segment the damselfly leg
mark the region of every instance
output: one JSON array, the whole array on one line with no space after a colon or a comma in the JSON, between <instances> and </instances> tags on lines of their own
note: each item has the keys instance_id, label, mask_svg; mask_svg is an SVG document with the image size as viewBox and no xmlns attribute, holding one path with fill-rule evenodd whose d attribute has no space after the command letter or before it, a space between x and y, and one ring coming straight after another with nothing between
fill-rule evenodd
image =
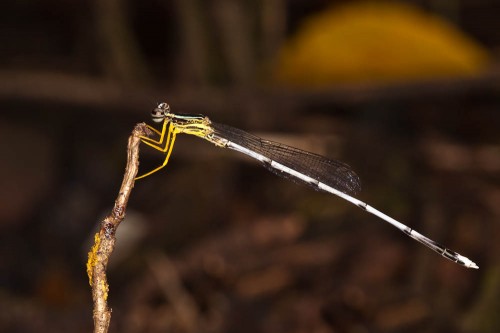
<instances>
[{"instance_id":1,"label":"damselfly leg","mask_svg":"<svg viewBox=\"0 0 500 333\"><path fill-rule=\"evenodd\" d=\"M155 129L148 125L148 128L152 129L155 132L160 136L159 140L155 140L147 137L141 137L141 141L147 145L167 155L163 163L158 167L142 175L135 178L137 180L148 176L160 170L165 167L168 163L175 141L176 136L176 132L175 128L172 123L165 120L163 123L162 131L161 132ZM166 141L164 145L162 144L166 136Z\"/></svg>"}]
</instances>

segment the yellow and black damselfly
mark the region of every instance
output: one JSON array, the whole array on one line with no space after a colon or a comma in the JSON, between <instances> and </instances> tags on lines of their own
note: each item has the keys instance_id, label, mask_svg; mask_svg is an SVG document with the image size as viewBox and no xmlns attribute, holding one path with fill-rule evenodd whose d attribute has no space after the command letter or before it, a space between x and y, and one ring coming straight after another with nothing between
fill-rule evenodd
<instances>
[{"instance_id":1,"label":"yellow and black damselfly","mask_svg":"<svg viewBox=\"0 0 500 333\"><path fill-rule=\"evenodd\" d=\"M394 219L363 202L351 196L360 190L360 181L358 176L347 164L279 143L263 139L236 128L210 121L206 116L200 115L178 114L172 113L167 103L160 103L152 112L152 118L154 122L163 123L161 132L148 125L159 137L158 141L144 136L142 142L164 153L166 157L162 165L151 171L137 178L138 179L148 176L166 166L171 154L177 134L185 133L199 137L208 141L219 147L232 149L247 155L259 161L268 169L279 176L312 186L315 190L324 191L336 195L389 223L404 233L446 258L452 261L469 268L479 268L476 264L467 258L426 237L402 223Z\"/></svg>"}]
</instances>

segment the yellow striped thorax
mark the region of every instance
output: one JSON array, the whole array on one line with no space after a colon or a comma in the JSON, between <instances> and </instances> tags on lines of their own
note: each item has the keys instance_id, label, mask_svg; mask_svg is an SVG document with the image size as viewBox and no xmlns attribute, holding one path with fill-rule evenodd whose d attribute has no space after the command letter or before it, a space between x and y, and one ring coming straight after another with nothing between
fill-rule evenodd
<instances>
[{"instance_id":1,"label":"yellow striped thorax","mask_svg":"<svg viewBox=\"0 0 500 333\"><path fill-rule=\"evenodd\" d=\"M152 112L152 120L155 122L164 122L172 124L172 130L177 134L183 133L197 136L206 139L213 131L210 120L206 116L199 114L180 114L172 113L168 104L166 103L160 103Z\"/></svg>"}]
</instances>

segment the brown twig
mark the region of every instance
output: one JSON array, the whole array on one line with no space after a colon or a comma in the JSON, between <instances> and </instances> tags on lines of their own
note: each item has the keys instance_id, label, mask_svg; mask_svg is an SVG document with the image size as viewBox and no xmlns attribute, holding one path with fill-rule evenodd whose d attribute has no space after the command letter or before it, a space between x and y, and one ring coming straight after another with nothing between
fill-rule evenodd
<instances>
[{"instance_id":1,"label":"brown twig","mask_svg":"<svg viewBox=\"0 0 500 333\"><path fill-rule=\"evenodd\" d=\"M134 185L134 180L137 174L139 165L139 152L140 136L147 136L152 134L143 122L136 125L129 139L127 153L127 163L123 180L118 196L111 214L102 220L100 229L95 235L95 239L94 244L90 250L87 265L87 271L92 289L93 305L94 333L104 333L108 332L111 316L111 310L107 304L107 300L109 288L106 276L106 270L109 258L114 249L115 241L115 233L117 228L124 218L127 204L132 189Z\"/></svg>"}]
</instances>

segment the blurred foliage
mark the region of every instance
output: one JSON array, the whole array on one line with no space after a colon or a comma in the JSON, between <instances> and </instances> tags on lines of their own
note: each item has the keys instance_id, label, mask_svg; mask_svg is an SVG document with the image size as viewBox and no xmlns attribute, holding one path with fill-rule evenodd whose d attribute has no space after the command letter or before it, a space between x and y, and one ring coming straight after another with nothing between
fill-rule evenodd
<instances>
[{"instance_id":1,"label":"blurred foliage","mask_svg":"<svg viewBox=\"0 0 500 333\"><path fill-rule=\"evenodd\" d=\"M297 33L283 47L278 58L274 74L276 80L287 85L298 86L322 86L334 83L357 82L397 81L435 77L469 75L480 72L489 62L490 58L487 51L451 24L438 17L407 4L384 2L359 2L329 9L306 20Z\"/></svg>"},{"instance_id":2,"label":"blurred foliage","mask_svg":"<svg viewBox=\"0 0 500 333\"><path fill-rule=\"evenodd\" d=\"M498 327L500 327L500 318L496 315L500 305L499 295L500 293L500 266L493 266L489 271L482 286L482 289L477 301L474 305L471 310L463 319L463 324L467 331L474 332L474 331L487 332L498 332Z\"/></svg>"}]
</instances>

